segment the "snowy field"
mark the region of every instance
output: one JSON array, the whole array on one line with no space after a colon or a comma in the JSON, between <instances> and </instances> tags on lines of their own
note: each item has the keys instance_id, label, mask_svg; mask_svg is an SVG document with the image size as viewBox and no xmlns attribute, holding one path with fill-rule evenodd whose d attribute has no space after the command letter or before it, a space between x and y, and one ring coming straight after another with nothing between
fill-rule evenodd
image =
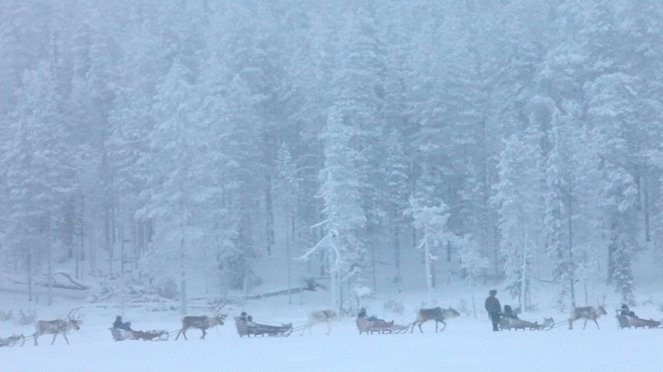
<instances>
[{"instance_id":1,"label":"snowy field","mask_svg":"<svg viewBox=\"0 0 663 372\"><path fill-rule=\"evenodd\" d=\"M169 341L157 342L131 341L113 342L108 327L116 310L87 308L85 322L81 331L70 334L70 346L60 339L51 347L51 336L42 336L39 346L33 346L29 339L24 347L0 348L1 371L19 372L30 371L213 371L455 371L663 371L663 329L641 330L619 330L612 307L608 309L609 314L600 319L601 331L590 323L584 331L580 322L572 332L564 326L545 331L491 332L489 323L482 312L480 317L464 316L450 320L446 330L435 335L433 323L424 324L424 335L418 332L392 335L358 335L353 317L334 323L331 334L327 336L324 324L315 326L311 334L298 332L286 337L239 338L232 320L210 331L206 340L200 340L198 330L190 330L189 341L174 340L174 332ZM126 310L125 319L132 320L134 329L177 329L179 315L174 312L151 313L138 310ZM306 323L304 308L295 305L279 307L264 304L252 306L256 320L277 323L289 319L295 326ZM28 334L32 329L27 326L8 326L8 322L0 322L3 337L15 332ZM403 324L413 316L407 312L395 320ZM526 314L522 318L540 321L541 315ZM241 309L229 309L230 317L236 316Z\"/></svg>"}]
</instances>

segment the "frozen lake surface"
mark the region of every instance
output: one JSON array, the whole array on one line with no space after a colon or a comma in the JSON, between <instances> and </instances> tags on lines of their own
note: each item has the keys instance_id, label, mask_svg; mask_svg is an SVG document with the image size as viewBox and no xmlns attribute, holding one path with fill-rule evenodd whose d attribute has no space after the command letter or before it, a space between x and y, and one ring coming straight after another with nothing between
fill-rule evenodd
<instances>
[{"instance_id":1,"label":"frozen lake surface","mask_svg":"<svg viewBox=\"0 0 663 372\"><path fill-rule=\"evenodd\" d=\"M517 371L663 371L663 329L619 330L614 314L600 318L601 331L590 323L584 331L581 323L571 331L564 326L545 331L491 332L489 322L484 318L463 317L450 320L446 330L435 335L433 323L425 323L423 335L417 330L413 333L389 335L358 335L353 317L334 323L331 334L327 336L324 324L314 327L311 334L298 332L286 337L239 338L232 321L208 332L207 340L200 340L198 330L189 331L189 341L174 340L174 333L168 341L158 342L132 341L114 342L103 320L106 314L88 315L89 320L80 332L74 332L69 337L71 345L66 345L61 338L51 347L51 336L40 337L40 346L34 347L29 339L24 347L0 348L1 371L60 371L64 372L83 371L302 371ZM161 320L144 313L145 318L133 322L136 329L164 328L163 324L176 324L176 314L161 314Z\"/></svg>"}]
</instances>

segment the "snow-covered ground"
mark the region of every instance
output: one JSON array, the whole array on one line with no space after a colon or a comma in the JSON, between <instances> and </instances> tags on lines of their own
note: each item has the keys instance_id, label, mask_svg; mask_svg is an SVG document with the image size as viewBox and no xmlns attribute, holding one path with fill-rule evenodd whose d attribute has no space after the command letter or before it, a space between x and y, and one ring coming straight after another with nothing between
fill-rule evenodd
<instances>
[{"instance_id":1,"label":"snow-covered ground","mask_svg":"<svg viewBox=\"0 0 663 372\"><path fill-rule=\"evenodd\" d=\"M298 332L286 337L239 338L231 318L225 325L209 330L207 340L200 340L198 330L189 331L189 341L174 340L175 332L168 341L158 342L129 341L113 342L108 328L116 314L124 314L124 318L131 321L135 329L164 329L172 332L177 329L179 316L176 311L154 312L145 308L85 306L80 310L85 316L85 323L81 331L70 334L70 346L60 339L51 347L51 336L42 336L39 346L33 346L30 339L24 347L0 348L0 371L42 371L255 371L479 371L663 371L663 329L639 330L619 330L613 313L617 304L608 304L608 315L599 320L600 330L590 323L584 331L580 322L571 332L565 325L546 331L491 332L489 323L483 310L476 317L466 315L450 320L446 330L435 335L433 323L424 324L424 335L418 332L392 335L358 335L353 317L334 323L331 335L326 335L325 325L314 326L311 334ZM320 308L310 296L300 304L286 305L281 298L250 302L224 309L231 317L246 309L259 321L274 323L292 322L295 326L306 323L306 315L311 309ZM407 306L403 314L387 313L377 300L368 311L403 324L414 321L415 306ZM20 326L12 322L0 322L0 336L5 337L13 333L32 333L31 326ZM67 304L63 303L50 308L39 308L40 319L52 318L63 312ZM524 314L522 318L541 321L543 316L554 316L558 324L565 315L548 310L537 313ZM633 309L644 317L662 318L656 304ZM322 296L315 301L324 302Z\"/></svg>"},{"instance_id":2,"label":"snow-covered ground","mask_svg":"<svg viewBox=\"0 0 663 372\"><path fill-rule=\"evenodd\" d=\"M436 334L430 331L424 334L384 335L358 335L351 319L336 325L328 337L322 328L315 329L313 335L294 334L289 337L240 339L234 332L234 326L228 324L210 333L207 341L192 338L188 341L145 342L135 341L114 342L102 325L87 328L70 336L71 346L59 340L54 346L47 345L4 348L0 351L3 371L218 371L420 371L428 370L455 371L663 371L663 355L660 348L663 343L663 330L617 330L615 320L608 317L601 322L604 329L574 330L559 329L535 332L489 332L487 322L470 319L453 320L445 332Z\"/></svg>"}]
</instances>

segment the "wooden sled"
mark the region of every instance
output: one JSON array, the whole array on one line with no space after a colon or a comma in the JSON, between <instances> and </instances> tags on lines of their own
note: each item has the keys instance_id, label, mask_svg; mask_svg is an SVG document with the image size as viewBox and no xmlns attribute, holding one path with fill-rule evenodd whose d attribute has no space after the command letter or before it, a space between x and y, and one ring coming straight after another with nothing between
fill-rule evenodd
<instances>
[{"instance_id":1,"label":"wooden sled","mask_svg":"<svg viewBox=\"0 0 663 372\"><path fill-rule=\"evenodd\" d=\"M0 338L0 347L7 346L7 347L18 346L23 346L25 342L25 338L22 334L20 335L13 335L9 337L5 338Z\"/></svg>"},{"instance_id":2,"label":"wooden sled","mask_svg":"<svg viewBox=\"0 0 663 372\"><path fill-rule=\"evenodd\" d=\"M554 320L551 318L545 318L543 323L539 324L538 322L531 322L523 320L510 318L502 318L499 323L499 326L501 330L532 330L551 330L554 326Z\"/></svg>"},{"instance_id":3,"label":"wooden sled","mask_svg":"<svg viewBox=\"0 0 663 372\"><path fill-rule=\"evenodd\" d=\"M255 323L256 322L249 322L239 317L235 317L235 322L238 333L241 337L247 336L248 337L252 335L257 336L289 336L292 332L293 328L291 323L283 324L279 326Z\"/></svg>"},{"instance_id":4,"label":"wooden sled","mask_svg":"<svg viewBox=\"0 0 663 372\"><path fill-rule=\"evenodd\" d=\"M650 319L649 320L631 316L621 315L618 313L616 317L617 318L620 329L629 328L636 328L634 329L641 328L659 328L661 325L661 321L657 321Z\"/></svg>"},{"instance_id":5,"label":"wooden sled","mask_svg":"<svg viewBox=\"0 0 663 372\"><path fill-rule=\"evenodd\" d=\"M133 340L154 341L164 341L168 340L169 336L168 332L163 330L141 331L131 331L112 327L108 329L111 331L112 336L115 341Z\"/></svg>"},{"instance_id":6,"label":"wooden sled","mask_svg":"<svg viewBox=\"0 0 663 372\"><path fill-rule=\"evenodd\" d=\"M406 326L399 325L395 325L393 321L387 322L383 320L377 320L375 321L371 320L367 317L358 317L356 321L357 327L360 334L369 334L378 333L382 334L401 333L405 333L409 328Z\"/></svg>"}]
</instances>

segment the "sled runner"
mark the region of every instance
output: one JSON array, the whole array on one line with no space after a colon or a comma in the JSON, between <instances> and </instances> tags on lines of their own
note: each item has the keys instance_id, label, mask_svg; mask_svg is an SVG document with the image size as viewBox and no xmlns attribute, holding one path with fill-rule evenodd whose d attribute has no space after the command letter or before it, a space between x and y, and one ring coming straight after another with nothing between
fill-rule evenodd
<instances>
[{"instance_id":1,"label":"sled runner","mask_svg":"<svg viewBox=\"0 0 663 372\"><path fill-rule=\"evenodd\" d=\"M131 331L122 329L114 328L109 328L113 337L115 341L133 340L156 341L164 341L168 340L169 336L169 332L162 330L140 331Z\"/></svg>"},{"instance_id":2,"label":"sled runner","mask_svg":"<svg viewBox=\"0 0 663 372\"><path fill-rule=\"evenodd\" d=\"M523 320L510 318L505 318L500 319L499 325L501 330L528 330L549 330L553 328L555 324L553 318L544 318L544 321L541 325L537 322L531 322Z\"/></svg>"},{"instance_id":3,"label":"sled runner","mask_svg":"<svg viewBox=\"0 0 663 372\"><path fill-rule=\"evenodd\" d=\"M241 337L254 335L252 336L289 336L293 330L292 324L281 324L280 326L256 323L256 322L246 320L241 317L235 317L235 322L239 336Z\"/></svg>"},{"instance_id":4,"label":"sled runner","mask_svg":"<svg viewBox=\"0 0 663 372\"><path fill-rule=\"evenodd\" d=\"M366 334L379 333L383 334L388 333L405 333L410 327L399 325L395 325L393 321L387 322L383 320L377 320L375 321L371 320L367 317L358 317L356 321L357 327L360 334L364 333Z\"/></svg>"}]
</instances>

